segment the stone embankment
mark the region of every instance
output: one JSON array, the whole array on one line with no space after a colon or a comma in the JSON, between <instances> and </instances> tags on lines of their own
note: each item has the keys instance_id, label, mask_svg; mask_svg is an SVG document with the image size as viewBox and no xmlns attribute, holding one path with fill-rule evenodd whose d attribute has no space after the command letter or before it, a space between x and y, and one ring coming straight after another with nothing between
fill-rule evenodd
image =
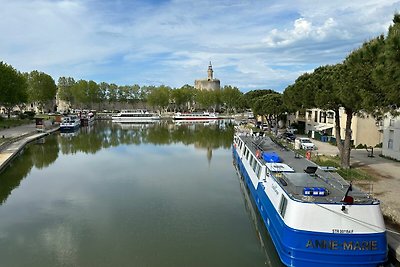
<instances>
[{"instance_id":1,"label":"stone embankment","mask_svg":"<svg viewBox=\"0 0 400 267\"><path fill-rule=\"evenodd\" d=\"M41 138L59 129L59 125L49 125L44 129L40 131L37 130L35 124L26 125L0 130L0 172L5 168L20 151L24 148L26 144Z\"/></svg>"}]
</instances>

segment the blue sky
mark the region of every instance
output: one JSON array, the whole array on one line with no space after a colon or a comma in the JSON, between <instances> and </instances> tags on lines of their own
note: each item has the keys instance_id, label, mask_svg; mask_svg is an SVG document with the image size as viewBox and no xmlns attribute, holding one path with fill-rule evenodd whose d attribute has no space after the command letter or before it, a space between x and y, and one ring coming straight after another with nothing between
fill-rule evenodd
<instances>
[{"instance_id":1,"label":"blue sky","mask_svg":"<svg viewBox=\"0 0 400 267\"><path fill-rule=\"evenodd\" d=\"M295 1L281 0L277 1L249 0L116 0L112 1L80 0L0 0L0 59L21 71L39 70L49 74L57 81L60 76L70 76L77 80L82 79L119 84L159 85L163 84L178 88L185 84L193 84L195 79L206 78L208 62L212 60L215 77L221 80L221 84L237 86L243 91L265 88L282 91L300 75L322 65L341 62L351 51L359 47L363 42L382 34L386 34L395 12L400 11L400 1L380 0L337 0L329 1L301 0Z\"/></svg>"}]
</instances>

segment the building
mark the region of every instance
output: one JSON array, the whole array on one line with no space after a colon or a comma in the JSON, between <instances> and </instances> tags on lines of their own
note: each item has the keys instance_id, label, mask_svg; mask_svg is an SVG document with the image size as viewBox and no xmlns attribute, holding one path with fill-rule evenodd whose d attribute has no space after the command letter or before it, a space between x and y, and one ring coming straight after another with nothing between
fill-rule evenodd
<instances>
[{"instance_id":1,"label":"building","mask_svg":"<svg viewBox=\"0 0 400 267\"><path fill-rule=\"evenodd\" d=\"M211 61L210 61L207 72L208 76L207 79L205 79L195 80L195 84L194 85L195 89L212 91L213 90L219 90L220 88L220 80L216 79L214 79L213 75L213 71Z\"/></svg>"},{"instance_id":2,"label":"building","mask_svg":"<svg viewBox=\"0 0 400 267\"><path fill-rule=\"evenodd\" d=\"M380 125L383 131L382 151L382 155L391 158L398 160L400 160L400 118L398 117L394 117L390 115L388 115L383 121L382 125Z\"/></svg>"},{"instance_id":3,"label":"building","mask_svg":"<svg viewBox=\"0 0 400 267\"><path fill-rule=\"evenodd\" d=\"M335 123L335 113L330 110L324 110L315 108L313 109L307 109L302 112L296 112L295 116L289 116L288 119L289 125L295 121L300 125L303 125L306 134L308 134L313 138L319 139L323 136L331 136L336 138ZM372 146L374 147L382 142L382 132L378 122L372 116L365 114L362 116L353 116L351 129L352 133L352 137L351 139L354 146L363 145ZM343 108L339 109L340 123L340 135L343 140L345 135L346 114Z\"/></svg>"}]
</instances>

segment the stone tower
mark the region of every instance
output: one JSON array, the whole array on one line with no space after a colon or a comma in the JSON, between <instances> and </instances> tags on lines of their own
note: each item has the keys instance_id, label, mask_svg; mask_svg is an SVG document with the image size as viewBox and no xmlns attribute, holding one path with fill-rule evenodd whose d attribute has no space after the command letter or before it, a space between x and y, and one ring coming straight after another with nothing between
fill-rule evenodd
<instances>
[{"instance_id":1,"label":"stone tower","mask_svg":"<svg viewBox=\"0 0 400 267\"><path fill-rule=\"evenodd\" d=\"M209 63L207 74L208 72L208 81L212 81L213 79L213 71L211 61Z\"/></svg>"},{"instance_id":2,"label":"stone tower","mask_svg":"<svg viewBox=\"0 0 400 267\"><path fill-rule=\"evenodd\" d=\"M195 88L201 90L206 90L210 91L215 90L219 90L220 88L220 80L214 78L213 75L213 71L211 62L210 60L207 72L208 76L207 79L203 79L195 80Z\"/></svg>"}]
</instances>

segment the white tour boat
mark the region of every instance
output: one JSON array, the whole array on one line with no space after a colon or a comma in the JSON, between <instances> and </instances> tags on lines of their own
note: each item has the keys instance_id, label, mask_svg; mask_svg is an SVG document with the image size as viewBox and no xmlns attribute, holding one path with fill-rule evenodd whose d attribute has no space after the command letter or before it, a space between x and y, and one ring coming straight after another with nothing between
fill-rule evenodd
<instances>
[{"instance_id":1,"label":"white tour boat","mask_svg":"<svg viewBox=\"0 0 400 267\"><path fill-rule=\"evenodd\" d=\"M195 120L199 121L214 120L220 119L216 113L204 112L186 113L185 113L178 112L173 115L173 120Z\"/></svg>"},{"instance_id":2,"label":"white tour boat","mask_svg":"<svg viewBox=\"0 0 400 267\"><path fill-rule=\"evenodd\" d=\"M157 113L151 112L144 110L122 110L121 112L116 115L112 115L112 121L119 122L151 122L160 120L160 116Z\"/></svg>"}]
</instances>

